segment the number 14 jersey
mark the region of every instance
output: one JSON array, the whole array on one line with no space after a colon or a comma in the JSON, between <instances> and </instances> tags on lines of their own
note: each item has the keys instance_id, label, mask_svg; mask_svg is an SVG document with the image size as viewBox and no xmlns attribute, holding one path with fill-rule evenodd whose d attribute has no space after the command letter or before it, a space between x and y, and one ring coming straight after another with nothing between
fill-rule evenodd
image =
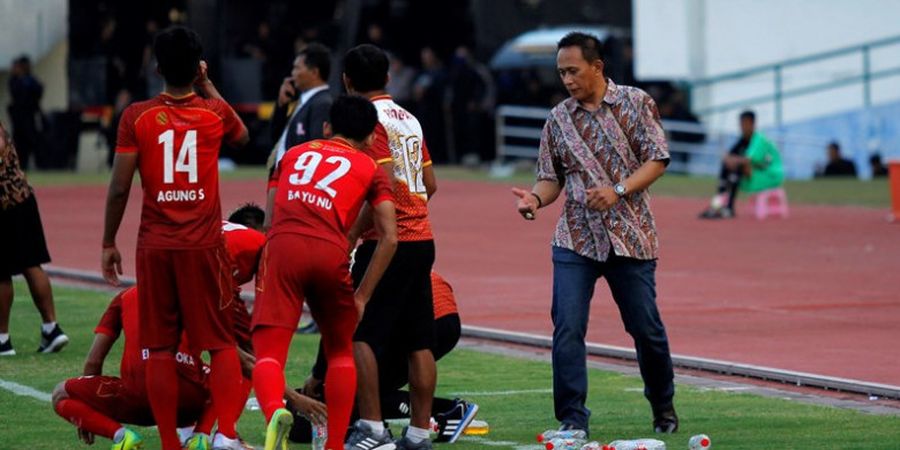
<instances>
[{"instance_id":1,"label":"number 14 jersey","mask_svg":"<svg viewBox=\"0 0 900 450\"><path fill-rule=\"evenodd\" d=\"M346 250L348 245L347 234L357 217L364 200L374 206L384 201L392 201L391 184L385 172L367 155L355 149L342 139L335 138L328 140L315 140L291 148L281 160L271 178L269 187L276 187L272 224L269 237L282 233L300 234L329 241Z\"/></svg>"},{"instance_id":2,"label":"number 14 jersey","mask_svg":"<svg viewBox=\"0 0 900 450\"><path fill-rule=\"evenodd\" d=\"M240 119L225 101L214 99L204 99L194 94L177 98L163 93L155 98L130 105L123 113L118 132L116 153L138 153L137 167L143 189L143 202L138 239L138 248L177 249L210 248L221 243L221 209L219 195L218 164L219 151L223 140L231 142L238 139L242 131Z\"/></svg>"}]
</instances>

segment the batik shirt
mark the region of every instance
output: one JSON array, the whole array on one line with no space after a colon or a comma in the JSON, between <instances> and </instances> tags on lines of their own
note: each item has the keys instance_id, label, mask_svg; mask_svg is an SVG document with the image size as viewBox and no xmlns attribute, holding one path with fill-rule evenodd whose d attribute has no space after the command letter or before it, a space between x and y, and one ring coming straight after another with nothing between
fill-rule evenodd
<instances>
[{"instance_id":1,"label":"batik shirt","mask_svg":"<svg viewBox=\"0 0 900 450\"><path fill-rule=\"evenodd\" d=\"M24 172L21 169L16 151L11 140L4 129L0 126L0 209L5 210L22 203L32 195L32 189L27 183Z\"/></svg>"},{"instance_id":2,"label":"batik shirt","mask_svg":"<svg viewBox=\"0 0 900 450\"><path fill-rule=\"evenodd\" d=\"M647 191L629 192L607 211L597 211L587 207L586 190L593 187L611 186L622 182L649 160L661 161L667 164L669 159L668 147L655 103L651 97L640 89L627 86L618 86L609 79L607 90L598 110L589 112L575 98L569 98L554 107L542 131L537 170L537 180L558 182L565 190L566 200L553 237L552 245L571 250L580 255L599 261L605 261L611 252L619 256L647 260L658 258L658 238Z\"/></svg>"}]
</instances>

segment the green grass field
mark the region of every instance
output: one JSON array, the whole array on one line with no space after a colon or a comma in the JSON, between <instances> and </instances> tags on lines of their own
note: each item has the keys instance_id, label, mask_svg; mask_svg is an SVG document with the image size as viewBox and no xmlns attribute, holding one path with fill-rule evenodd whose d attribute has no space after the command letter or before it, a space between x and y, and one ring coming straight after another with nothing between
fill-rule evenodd
<instances>
[{"instance_id":1,"label":"green grass field","mask_svg":"<svg viewBox=\"0 0 900 450\"><path fill-rule=\"evenodd\" d=\"M821 179L786 182L785 188L792 203L830 205L851 205L884 208L890 207L890 194L887 180L883 178L867 181L852 179ZM711 177L695 177L676 174L668 174L655 183L652 189L654 195L707 198L712 195L717 181ZM48 186L106 184L109 180L109 173L36 172L28 174L29 181L35 186ZM436 169L438 179L487 181L502 183L514 183L519 185L528 186L534 182L534 175L530 172L520 172L508 178L497 179L489 177L485 171L452 166L441 166ZM234 171L222 172L221 177L223 181L234 180L263 179L267 176L263 167L241 167Z\"/></svg>"},{"instance_id":2,"label":"green grass field","mask_svg":"<svg viewBox=\"0 0 900 450\"><path fill-rule=\"evenodd\" d=\"M896 448L900 440L900 417L866 415L858 412L743 394L700 390L679 385L676 400L682 423L678 434L664 438L669 449L686 449L691 434L704 433L711 436L715 449L829 449ZM462 450L484 448L533 449L535 433L554 426L551 395L546 391L550 386L550 367L548 363L492 355L462 349L454 352L439 363L438 395L448 396L461 392L481 406L478 418L488 422L492 431L482 440L466 438L453 446L438 446ZM39 317L31 302L24 284L17 281L11 334L19 355L0 359L0 380L16 383L49 393L60 380L79 375L83 359L92 339L92 329L112 294L56 286L55 291L59 319L72 341L60 354L40 355L33 353L38 345ZM640 379L593 369L590 374L591 392L588 405L593 411L591 426L594 439L609 441L617 438L650 436L649 410L640 390ZM0 389L0 449L75 449L88 447L76 440L75 429L54 414L49 403ZM316 337L296 336L289 361L288 381L299 384L308 372ZM253 443L262 443L263 421L259 411L246 411L239 425L241 434ZM107 361L104 373L117 373L121 345L117 345ZM153 429L138 429L148 440L148 449L159 448ZM538 392L503 395L520 390ZM308 448L308 445L293 444L292 449ZM106 446L108 441L100 439L97 445Z\"/></svg>"}]
</instances>

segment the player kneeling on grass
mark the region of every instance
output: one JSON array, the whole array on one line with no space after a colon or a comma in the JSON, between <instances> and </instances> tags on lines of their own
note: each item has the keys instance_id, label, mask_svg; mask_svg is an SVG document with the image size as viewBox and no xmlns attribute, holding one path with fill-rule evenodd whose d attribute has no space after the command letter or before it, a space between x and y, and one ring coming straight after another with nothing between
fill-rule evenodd
<instances>
[{"instance_id":1,"label":"player kneeling on grass","mask_svg":"<svg viewBox=\"0 0 900 450\"><path fill-rule=\"evenodd\" d=\"M325 378L328 411L327 450L342 450L356 391L356 371L353 354L352 336L366 304L394 254L397 244L396 220L390 182L385 174L371 158L358 150L371 145L378 117L374 106L366 99L354 96L342 96L333 103L325 135L334 135L332 139L312 141L290 149L280 162L273 175L271 184L276 186L272 224L260 263L252 322L252 338L257 360L253 373L253 385L267 424L265 450L287 448L287 437L293 421L293 415L284 408L282 397L285 386L284 370L290 344L300 318L304 301L308 302L313 317L320 328L328 366ZM374 224L380 237L365 276L355 293L350 278L347 235L365 200L374 209Z\"/></svg>"},{"instance_id":2,"label":"player kneeling on grass","mask_svg":"<svg viewBox=\"0 0 900 450\"><path fill-rule=\"evenodd\" d=\"M390 343L384 348L373 348L378 364L378 376L382 419L395 419L410 418L411 407L410 392L401 388L409 383L409 366L407 354L398 343L399 336L393 336ZM440 359L454 349L461 335L461 324L456 303L451 285L435 272L431 272L431 279L435 324L435 343L433 350L435 361ZM479 409L478 405L458 398L452 399L434 397L431 414L438 426L436 442L455 443L475 417ZM303 393L314 398L323 398L323 382L327 366L321 346L316 362L302 389ZM307 420L295 420L289 439L295 442L311 442L311 425ZM295 410L295 417L308 417L303 411Z\"/></svg>"},{"instance_id":3,"label":"player kneeling on grass","mask_svg":"<svg viewBox=\"0 0 900 450\"><path fill-rule=\"evenodd\" d=\"M137 288L129 288L118 295L111 303L96 329L96 337L85 364L84 376L67 380L57 386L53 394L53 407L59 415L79 427L78 434L85 442L92 443L96 434L114 440L114 450L137 448L144 442L138 434L124 427L124 423L145 426L155 425L145 387L145 351L141 350L135 336L140 330L136 300ZM234 332L246 373L240 384L245 401L251 386L249 376L254 359L250 350L249 317L245 304L240 299L240 285L252 280L265 237L260 231L263 211L256 205L245 205L233 213L221 226L235 285ZM219 434L210 442L211 430L216 421L216 411L207 400L209 395L206 377L209 369L204 365L199 351L192 351L183 339L176 359L179 363L179 395L187 395L179 400L178 424L186 448L194 450L250 448L237 439L230 440ZM108 352L121 332L126 340L119 377L102 376L102 366ZM323 416L325 405L293 391L286 395L291 405L309 417ZM241 411L237 411L233 416L238 417Z\"/></svg>"},{"instance_id":4,"label":"player kneeling on grass","mask_svg":"<svg viewBox=\"0 0 900 450\"><path fill-rule=\"evenodd\" d=\"M53 389L52 400L54 409L60 416L78 427L78 436L87 443L93 444L95 434L113 440L113 450L125 450L141 448L144 440L135 432L122 424L150 426L155 424L146 389L145 372L148 350L140 348L138 337L141 326L138 313L137 288L132 287L119 293L110 304L95 329L95 337L84 365L83 376L66 380ZM198 353L192 352L186 339L182 339L176 354L177 368L178 416L178 426L191 426L198 420L209 398L207 383L208 368L203 364ZM102 370L108 353L120 334L124 334L125 343L120 366L120 377L104 376Z\"/></svg>"}]
</instances>

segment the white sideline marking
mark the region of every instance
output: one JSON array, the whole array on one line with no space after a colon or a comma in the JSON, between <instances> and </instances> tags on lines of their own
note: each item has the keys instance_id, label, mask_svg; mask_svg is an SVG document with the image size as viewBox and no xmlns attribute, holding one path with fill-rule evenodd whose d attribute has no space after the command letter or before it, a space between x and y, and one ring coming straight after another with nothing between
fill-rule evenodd
<instances>
[{"instance_id":1,"label":"white sideline marking","mask_svg":"<svg viewBox=\"0 0 900 450\"><path fill-rule=\"evenodd\" d=\"M515 390L497 391L462 391L448 394L455 397L476 396L506 396L523 394L542 393L540 394L551 393L553 389L548 388L544 389Z\"/></svg>"},{"instance_id":2,"label":"white sideline marking","mask_svg":"<svg viewBox=\"0 0 900 450\"><path fill-rule=\"evenodd\" d=\"M10 381L0 379L0 387L16 395L30 397L40 401L49 402L51 401L51 394L40 391L33 388Z\"/></svg>"}]
</instances>

